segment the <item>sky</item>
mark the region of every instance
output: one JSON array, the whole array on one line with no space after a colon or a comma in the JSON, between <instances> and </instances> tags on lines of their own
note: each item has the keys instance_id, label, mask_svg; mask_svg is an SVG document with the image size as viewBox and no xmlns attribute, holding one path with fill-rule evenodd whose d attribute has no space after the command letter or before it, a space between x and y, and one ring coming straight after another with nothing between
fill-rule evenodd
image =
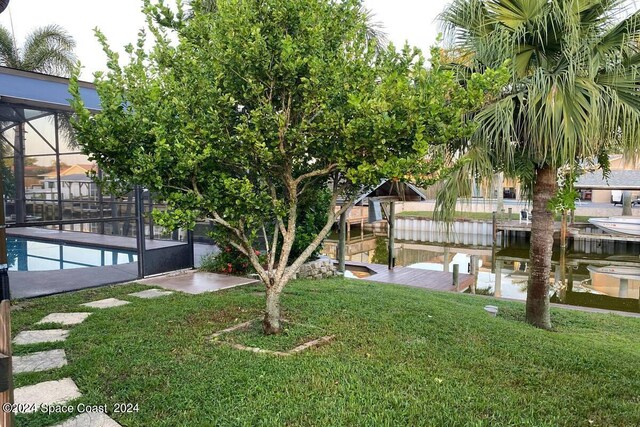
<instances>
[{"instance_id":1,"label":"sky","mask_svg":"<svg viewBox=\"0 0 640 427\"><path fill-rule=\"evenodd\" d=\"M93 72L106 69L106 58L93 33L93 29L97 27L105 34L112 48L124 53L122 47L129 43L136 43L138 31L145 25L141 10L142 0L111 0L107 1L89 0L10 0L9 8L0 15L0 25L11 30L11 21L18 46L20 46L28 33L35 28L51 24L57 24L63 27L73 36L77 43L76 54L83 66L82 80L93 81ZM402 46L406 41L426 52L435 43L439 28L435 20L449 0L364 0L365 6L375 14L375 21L381 22L390 40L397 46Z\"/></svg>"}]
</instances>

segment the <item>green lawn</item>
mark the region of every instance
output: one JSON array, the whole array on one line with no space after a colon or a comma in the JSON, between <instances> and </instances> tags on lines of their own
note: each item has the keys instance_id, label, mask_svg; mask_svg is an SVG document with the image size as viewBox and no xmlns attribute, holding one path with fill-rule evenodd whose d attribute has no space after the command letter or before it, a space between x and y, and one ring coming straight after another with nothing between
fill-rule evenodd
<instances>
[{"instance_id":1,"label":"green lawn","mask_svg":"<svg viewBox=\"0 0 640 427\"><path fill-rule=\"evenodd\" d=\"M300 337L308 337L316 327L319 334L336 334L335 342L289 358L240 351L206 340L211 333L260 315L263 299L260 286L246 287L200 296L178 294L154 300L140 300L126 295L142 286L120 286L20 302L13 312L14 333L31 327L45 315L55 311L77 311L79 303L114 296L133 302L127 306L97 311L82 324L74 327L66 343L33 347L15 346L16 354L47 348L66 348L70 366L47 373L16 375L17 386L71 376L85 395L80 401L90 404L138 403L139 413L111 415L124 426L171 426L254 425L278 426L373 425L424 425L631 426L640 425L640 319L558 310L552 311L556 332L540 331L522 323L523 305L467 295L449 294L351 280L337 279L318 281L296 281L287 288L283 303L288 320L306 325L301 332L293 324L285 337L267 338L252 336L237 338L273 348L296 344ZM17 418L19 426L46 426L61 420L66 416L34 414ZM492 302L500 307L500 317L490 318L481 307Z\"/></svg>"}]
</instances>

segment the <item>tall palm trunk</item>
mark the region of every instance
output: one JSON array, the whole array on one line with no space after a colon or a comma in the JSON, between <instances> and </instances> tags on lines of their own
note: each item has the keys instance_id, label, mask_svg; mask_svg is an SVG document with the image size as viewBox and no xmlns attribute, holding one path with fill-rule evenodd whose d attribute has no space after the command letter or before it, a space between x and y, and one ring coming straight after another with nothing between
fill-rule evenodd
<instances>
[{"instance_id":1,"label":"tall palm trunk","mask_svg":"<svg viewBox=\"0 0 640 427\"><path fill-rule=\"evenodd\" d=\"M549 310L549 282L551 266L551 257L553 245L554 220L553 214L548 208L548 203L554 195L556 190L556 174L554 169L549 166L545 166L537 171L533 194L533 212L530 248L531 271L528 283L526 307L526 319L528 323L543 329L552 329Z\"/></svg>"}]
</instances>

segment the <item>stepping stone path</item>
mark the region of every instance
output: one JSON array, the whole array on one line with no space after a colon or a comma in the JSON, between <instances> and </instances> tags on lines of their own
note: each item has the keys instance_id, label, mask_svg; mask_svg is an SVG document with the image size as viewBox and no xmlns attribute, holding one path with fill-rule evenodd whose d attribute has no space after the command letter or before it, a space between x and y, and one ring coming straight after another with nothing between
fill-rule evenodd
<instances>
[{"instance_id":1,"label":"stepping stone path","mask_svg":"<svg viewBox=\"0 0 640 427\"><path fill-rule=\"evenodd\" d=\"M103 413L83 413L83 414L56 425L52 427L120 427L122 426L107 415Z\"/></svg>"},{"instance_id":2,"label":"stepping stone path","mask_svg":"<svg viewBox=\"0 0 640 427\"><path fill-rule=\"evenodd\" d=\"M145 299L151 299L170 295L174 293L170 291L163 291L156 289L150 289L144 291L128 294L128 295Z\"/></svg>"},{"instance_id":3,"label":"stepping stone path","mask_svg":"<svg viewBox=\"0 0 640 427\"><path fill-rule=\"evenodd\" d=\"M114 298L109 298L105 299L82 304L81 305L88 307L101 309L110 308L116 307L128 304L131 302L121 300Z\"/></svg>"},{"instance_id":4,"label":"stepping stone path","mask_svg":"<svg viewBox=\"0 0 640 427\"><path fill-rule=\"evenodd\" d=\"M65 341L69 334L69 330L57 329L52 329L48 330L21 331L14 339L12 343L19 345L43 343Z\"/></svg>"},{"instance_id":5,"label":"stepping stone path","mask_svg":"<svg viewBox=\"0 0 640 427\"><path fill-rule=\"evenodd\" d=\"M62 367L67 365L66 355L64 350L59 349L55 350L38 352L23 356L13 356L12 361L14 374L26 372L39 372Z\"/></svg>"},{"instance_id":6,"label":"stepping stone path","mask_svg":"<svg viewBox=\"0 0 640 427\"><path fill-rule=\"evenodd\" d=\"M76 312L74 313L53 313L48 315L35 324L55 323L60 324L67 326L71 326L79 324L83 322L92 313L88 312Z\"/></svg>"},{"instance_id":7,"label":"stepping stone path","mask_svg":"<svg viewBox=\"0 0 640 427\"><path fill-rule=\"evenodd\" d=\"M22 406L25 413L34 412L42 405L55 405L64 404L83 396L71 378L65 378L57 381L48 381L18 388L14 390L14 403ZM13 357L13 372L16 374L28 372L39 372L62 367L67 364L65 351L61 349L37 352L26 355ZM62 329L21 331L14 339L13 343L19 345L65 341L71 331ZM105 413L92 413L86 412L53 427L122 427ZM36 324L54 323L69 326L80 324L93 313L87 312L76 312L72 313L53 313L46 316ZM131 302L111 298L81 304L87 307L103 309L125 305ZM143 298L154 298L167 295L172 293L154 289L136 293L131 295Z\"/></svg>"},{"instance_id":8,"label":"stepping stone path","mask_svg":"<svg viewBox=\"0 0 640 427\"><path fill-rule=\"evenodd\" d=\"M51 405L62 404L82 396L74 381L70 378L66 378L61 380L44 382L33 385L21 387L14 390L14 402L18 405L24 405L25 413L33 412L38 409L41 405Z\"/></svg>"}]
</instances>

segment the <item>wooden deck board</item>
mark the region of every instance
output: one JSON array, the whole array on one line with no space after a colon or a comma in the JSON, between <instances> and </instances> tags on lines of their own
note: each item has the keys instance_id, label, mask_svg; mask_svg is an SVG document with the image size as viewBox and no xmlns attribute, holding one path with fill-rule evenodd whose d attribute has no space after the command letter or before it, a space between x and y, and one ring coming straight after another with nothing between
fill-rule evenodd
<instances>
[{"instance_id":1,"label":"wooden deck board","mask_svg":"<svg viewBox=\"0 0 640 427\"><path fill-rule=\"evenodd\" d=\"M445 272L405 267L397 267L392 271L388 270L387 266L383 265L348 261L346 266L364 267L376 273L361 280L415 287L440 291L455 292L461 292L467 289L472 285L474 278L472 275L460 273L459 278L459 291L453 285L453 274L449 272Z\"/></svg>"}]
</instances>

